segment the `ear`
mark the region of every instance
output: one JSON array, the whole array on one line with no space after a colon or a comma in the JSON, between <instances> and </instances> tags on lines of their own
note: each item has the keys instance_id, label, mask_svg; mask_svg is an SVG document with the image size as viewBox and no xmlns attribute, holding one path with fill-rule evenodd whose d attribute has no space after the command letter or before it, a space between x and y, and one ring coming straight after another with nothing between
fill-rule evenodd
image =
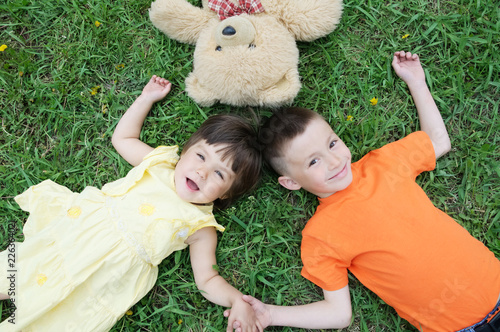
<instances>
[{"instance_id":1,"label":"ear","mask_svg":"<svg viewBox=\"0 0 500 332\"><path fill-rule=\"evenodd\" d=\"M287 176L281 176L278 178L278 182L284 187L290 190L297 190L301 189L301 186L291 178Z\"/></svg>"},{"instance_id":2,"label":"ear","mask_svg":"<svg viewBox=\"0 0 500 332\"><path fill-rule=\"evenodd\" d=\"M293 1L279 2L279 5L268 5L270 12L282 19L283 23L294 36L296 40L303 41L311 41L324 36L330 33L335 29L341 18L343 6L342 0L317 0L313 1ZM265 9L267 3L262 2ZM280 7L281 3L287 3Z\"/></svg>"},{"instance_id":3,"label":"ear","mask_svg":"<svg viewBox=\"0 0 500 332\"><path fill-rule=\"evenodd\" d=\"M195 45L201 32L207 25L209 20L216 17L214 13L195 6L184 0L156 0L151 5L149 12L150 19L155 26L169 37L178 41Z\"/></svg>"}]
</instances>

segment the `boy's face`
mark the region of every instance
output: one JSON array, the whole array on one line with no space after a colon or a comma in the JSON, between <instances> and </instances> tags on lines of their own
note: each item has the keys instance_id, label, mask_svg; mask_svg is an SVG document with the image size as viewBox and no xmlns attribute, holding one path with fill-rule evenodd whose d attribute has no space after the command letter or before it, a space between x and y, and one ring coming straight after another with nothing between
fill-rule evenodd
<instances>
[{"instance_id":1,"label":"boy's face","mask_svg":"<svg viewBox=\"0 0 500 332\"><path fill-rule=\"evenodd\" d=\"M278 178L281 185L291 190L296 190L303 188L319 197L324 198L329 196L348 187L352 181L351 162L351 155L350 151L340 138L335 134L328 123L320 118L315 118L308 124L304 133L294 138L285 148L283 160L286 167L285 175Z\"/></svg>"},{"instance_id":2,"label":"boy's face","mask_svg":"<svg viewBox=\"0 0 500 332\"><path fill-rule=\"evenodd\" d=\"M225 145L208 145L205 140L201 140L182 153L181 157L176 166L174 176L176 192L183 200L193 203L204 204L213 202L218 198L223 198L224 194L230 189L235 179L235 173L231 170L232 162L229 157L223 161L221 150Z\"/></svg>"}]
</instances>

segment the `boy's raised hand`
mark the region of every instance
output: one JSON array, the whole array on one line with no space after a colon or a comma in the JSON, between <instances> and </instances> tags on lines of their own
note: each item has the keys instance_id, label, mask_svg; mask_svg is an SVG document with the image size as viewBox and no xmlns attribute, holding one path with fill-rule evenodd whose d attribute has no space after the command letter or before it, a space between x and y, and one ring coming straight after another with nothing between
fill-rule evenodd
<instances>
[{"instance_id":1,"label":"boy's raised hand","mask_svg":"<svg viewBox=\"0 0 500 332\"><path fill-rule=\"evenodd\" d=\"M394 53L392 65L397 75L408 85L415 83L425 83L425 74L421 65L418 55L403 51L399 51Z\"/></svg>"},{"instance_id":2,"label":"boy's raised hand","mask_svg":"<svg viewBox=\"0 0 500 332\"><path fill-rule=\"evenodd\" d=\"M163 99L169 92L171 88L171 83L167 80L163 78L153 75L150 80L143 89L141 96L145 98L154 103Z\"/></svg>"}]
</instances>

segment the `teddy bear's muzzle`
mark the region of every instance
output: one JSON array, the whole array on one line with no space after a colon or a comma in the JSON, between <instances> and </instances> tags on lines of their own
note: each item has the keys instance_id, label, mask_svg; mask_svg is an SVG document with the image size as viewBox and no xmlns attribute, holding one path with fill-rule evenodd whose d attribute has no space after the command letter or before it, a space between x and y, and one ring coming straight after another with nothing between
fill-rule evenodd
<instances>
[{"instance_id":1,"label":"teddy bear's muzzle","mask_svg":"<svg viewBox=\"0 0 500 332\"><path fill-rule=\"evenodd\" d=\"M231 17L224 20L219 23L215 31L215 38L217 45L222 47L227 46L249 45L253 43L256 33L254 25L246 18L245 19L246 14L242 14L242 15Z\"/></svg>"}]
</instances>

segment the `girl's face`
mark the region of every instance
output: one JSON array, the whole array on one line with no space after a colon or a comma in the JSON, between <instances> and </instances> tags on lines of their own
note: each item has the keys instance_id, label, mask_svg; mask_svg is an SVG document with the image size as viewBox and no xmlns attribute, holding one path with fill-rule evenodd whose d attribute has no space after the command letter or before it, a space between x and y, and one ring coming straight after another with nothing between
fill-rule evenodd
<instances>
[{"instance_id":1,"label":"girl's face","mask_svg":"<svg viewBox=\"0 0 500 332\"><path fill-rule=\"evenodd\" d=\"M180 198L191 203L204 204L213 202L218 198L224 198L225 193L230 189L235 179L235 173L231 170L232 162L229 157L223 161L221 151L224 145L208 145L205 140L201 140L182 153L181 157L175 168L174 178L176 191Z\"/></svg>"}]
</instances>

